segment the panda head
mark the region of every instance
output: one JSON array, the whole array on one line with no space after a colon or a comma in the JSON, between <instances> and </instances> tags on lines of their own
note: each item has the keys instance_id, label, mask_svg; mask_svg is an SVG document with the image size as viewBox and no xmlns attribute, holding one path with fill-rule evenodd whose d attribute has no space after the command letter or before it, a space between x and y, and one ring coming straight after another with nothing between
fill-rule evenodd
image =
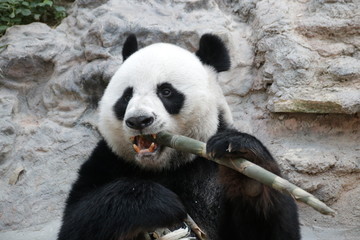
<instances>
[{"instance_id":1,"label":"panda head","mask_svg":"<svg viewBox=\"0 0 360 240\"><path fill-rule=\"evenodd\" d=\"M216 81L217 73L228 70L230 66L230 60L228 52L224 44L217 36L206 34L201 37L199 49L195 54L174 45L165 43L157 43L138 50L136 36L130 35L125 42L122 53L124 62L111 79L100 102L99 109L99 130L112 150L119 156L128 161L133 162L143 168L157 170L174 168L193 159L193 154L180 153L173 149L153 143L141 136L146 135L154 135L163 130L197 139L205 142L218 131L220 124L231 125L232 121L231 113L220 88Z\"/></svg>"}]
</instances>

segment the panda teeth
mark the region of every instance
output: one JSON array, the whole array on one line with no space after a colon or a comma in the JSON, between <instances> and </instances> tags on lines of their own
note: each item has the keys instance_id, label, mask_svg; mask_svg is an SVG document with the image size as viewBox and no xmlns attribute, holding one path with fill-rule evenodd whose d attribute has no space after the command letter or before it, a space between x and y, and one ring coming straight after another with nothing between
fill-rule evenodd
<instances>
[{"instance_id":1,"label":"panda teeth","mask_svg":"<svg viewBox=\"0 0 360 240\"><path fill-rule=\"evenodd\" d=\"M135 152L139 154L146 153L153 153L157 150L158 146L155 142L150 141L146 141L146 139L142 136L139 135L139 136L130 137L131 142L132 140L133 145L132 145ZM151 134L152 138L155 140L156 138L156 134Z\"/></svg>"},{"instance_id":2,"label":"panda teeth","mask_svg":"<svg viewBox=\"0 0 360 240\"><path fill-rule=\"evenodd\" d=\"M140 149L136 144L133 144L133 146L134 150L138 153L140 153L141 150Z\"/></svg>"},{"instance_id":3,"label":"panda teeth","mask_svg":"<svg viewBox=\"0 0 360 240\"><path fill-rule=\"evenodd\" d=\"M149 152L154 152L154 151L156 147L154 142L152 142L149 148L148 147Z\"/></svg>"}]
</instances>

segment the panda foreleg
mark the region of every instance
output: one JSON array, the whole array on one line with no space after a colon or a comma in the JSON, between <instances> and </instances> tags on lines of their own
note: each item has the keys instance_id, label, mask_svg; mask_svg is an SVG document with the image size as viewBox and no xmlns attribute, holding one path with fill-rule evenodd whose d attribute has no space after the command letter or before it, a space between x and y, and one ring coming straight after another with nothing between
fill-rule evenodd
<instances>
[{"instance_id":1,"label":"panda foreleg","mask_svg":"<svg viewBox=\"0 0 360 240\"><path fill-rule=\"evenodd\" d=\"M219 158L229 157L230 158L244 158L278 175L280 175L279 167L269 152L263 144L253 136L233 129L227 129L212 136L207 143L207 151L212 157ZM228 191L229 196L234 196L243 195L251 197L258 196L263 190L264 186L256 181L249 178L241 174L239 174L235 171L225 167L221 167L220 170L221 179L223 179L230 191ZM232 184L232 180L236 181Z\"/></svg>"},{"instance_id":2,"label":"panda foreleg","mask_svg":"<svg viewBox=\"0 0 360 240\"><path fill-rule=\"evenodd\" d=\"M225 190L226 213L223 216L223 221L222 225L233 239L237 236L242 239L283 239L291 240L300 239L298 218L296 206L292 198L281 193L227 167L220 166L219 174L220 180ZM244 158L280 176L280 169L270 153L262 143L253 136L233 129L227 129L219 132L209 139L207 143L207 153L216 158L233 157Z\"/></svg>"},{"instance_id":3,"label":"panda foreleg","mask_svg":"<svg viewBox=\"0 0 360 240\"><path fill-rule=\"evenodd\" d=\"M129 179L121 179L105 185L93 191L86 194L77 201L67 206L64 215L62 227L60 231L58 240L78 240L82 239L93 240L101 240L116 239L123 240L132 239L144 232L152 231L158 228L168 227L173 224L182 222L186 217L186 212L182 204L176 194L159 184L149 181Z\"/></svg>"}]
</instances>

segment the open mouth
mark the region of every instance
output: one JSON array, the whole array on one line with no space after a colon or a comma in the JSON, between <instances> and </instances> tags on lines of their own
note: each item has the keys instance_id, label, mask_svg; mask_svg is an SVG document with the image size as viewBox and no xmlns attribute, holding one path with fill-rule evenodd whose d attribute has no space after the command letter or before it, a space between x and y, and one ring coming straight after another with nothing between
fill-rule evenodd
<instances>
[{"instance_id":1,"label":"open mouth","mask_svg":"<svg viewBox=\"0 0 360 240\"><path fill-rule=\"evenodd\" d=\"M136 153L139 154L152 153L156 152L159 148L159 145L155 143L156 135L157 134L152 134L150 135L145 135L147 136L141 135L135 136L130 138L133 144L133 147Z\"/></svg>"}]
</instances>

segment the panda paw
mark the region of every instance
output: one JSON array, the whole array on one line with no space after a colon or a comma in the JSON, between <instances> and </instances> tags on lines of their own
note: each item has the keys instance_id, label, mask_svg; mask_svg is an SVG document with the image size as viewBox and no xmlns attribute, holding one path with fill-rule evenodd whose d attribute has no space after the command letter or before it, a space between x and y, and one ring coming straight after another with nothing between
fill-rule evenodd
<instances>
[{"instance_id":1,"label":"panda paw","mask_svg":"<svg viewBox=\"0 0 360 240\"><path fill-rule=\"evenodd\" d=\"M239 132L235 130L226 130L216 134L208 140L207 145L207 153L213 158L224 158L228 157L235 158L244 158L259 164L263 163L265 161L272 159L271 155L261 142L254 137L248 134Z\"/></svg>"},{"instance_id":2,"label":"panda paw","mask_svg":"<svg viewBox=\"0 0 360 240\"><path fill-rule=\"evenodd\" d=\"M272 172L277 175L280 175L280 170L277 164L265 146L257 139L253 136L230 129L218 133L211 137L207 143L207 153L213 158L241 158L246 159ZM268 203L272 201L272 195L273 191L266 188L260 183L241 174L227 167L220 166L219 174L221 183L225 186L226 193L229 199L237 199L240 195L243 200L249 200L249 206L255 207L257 212L258 211L266 210L269 205Z\"/></svg>"}]
</instances>

